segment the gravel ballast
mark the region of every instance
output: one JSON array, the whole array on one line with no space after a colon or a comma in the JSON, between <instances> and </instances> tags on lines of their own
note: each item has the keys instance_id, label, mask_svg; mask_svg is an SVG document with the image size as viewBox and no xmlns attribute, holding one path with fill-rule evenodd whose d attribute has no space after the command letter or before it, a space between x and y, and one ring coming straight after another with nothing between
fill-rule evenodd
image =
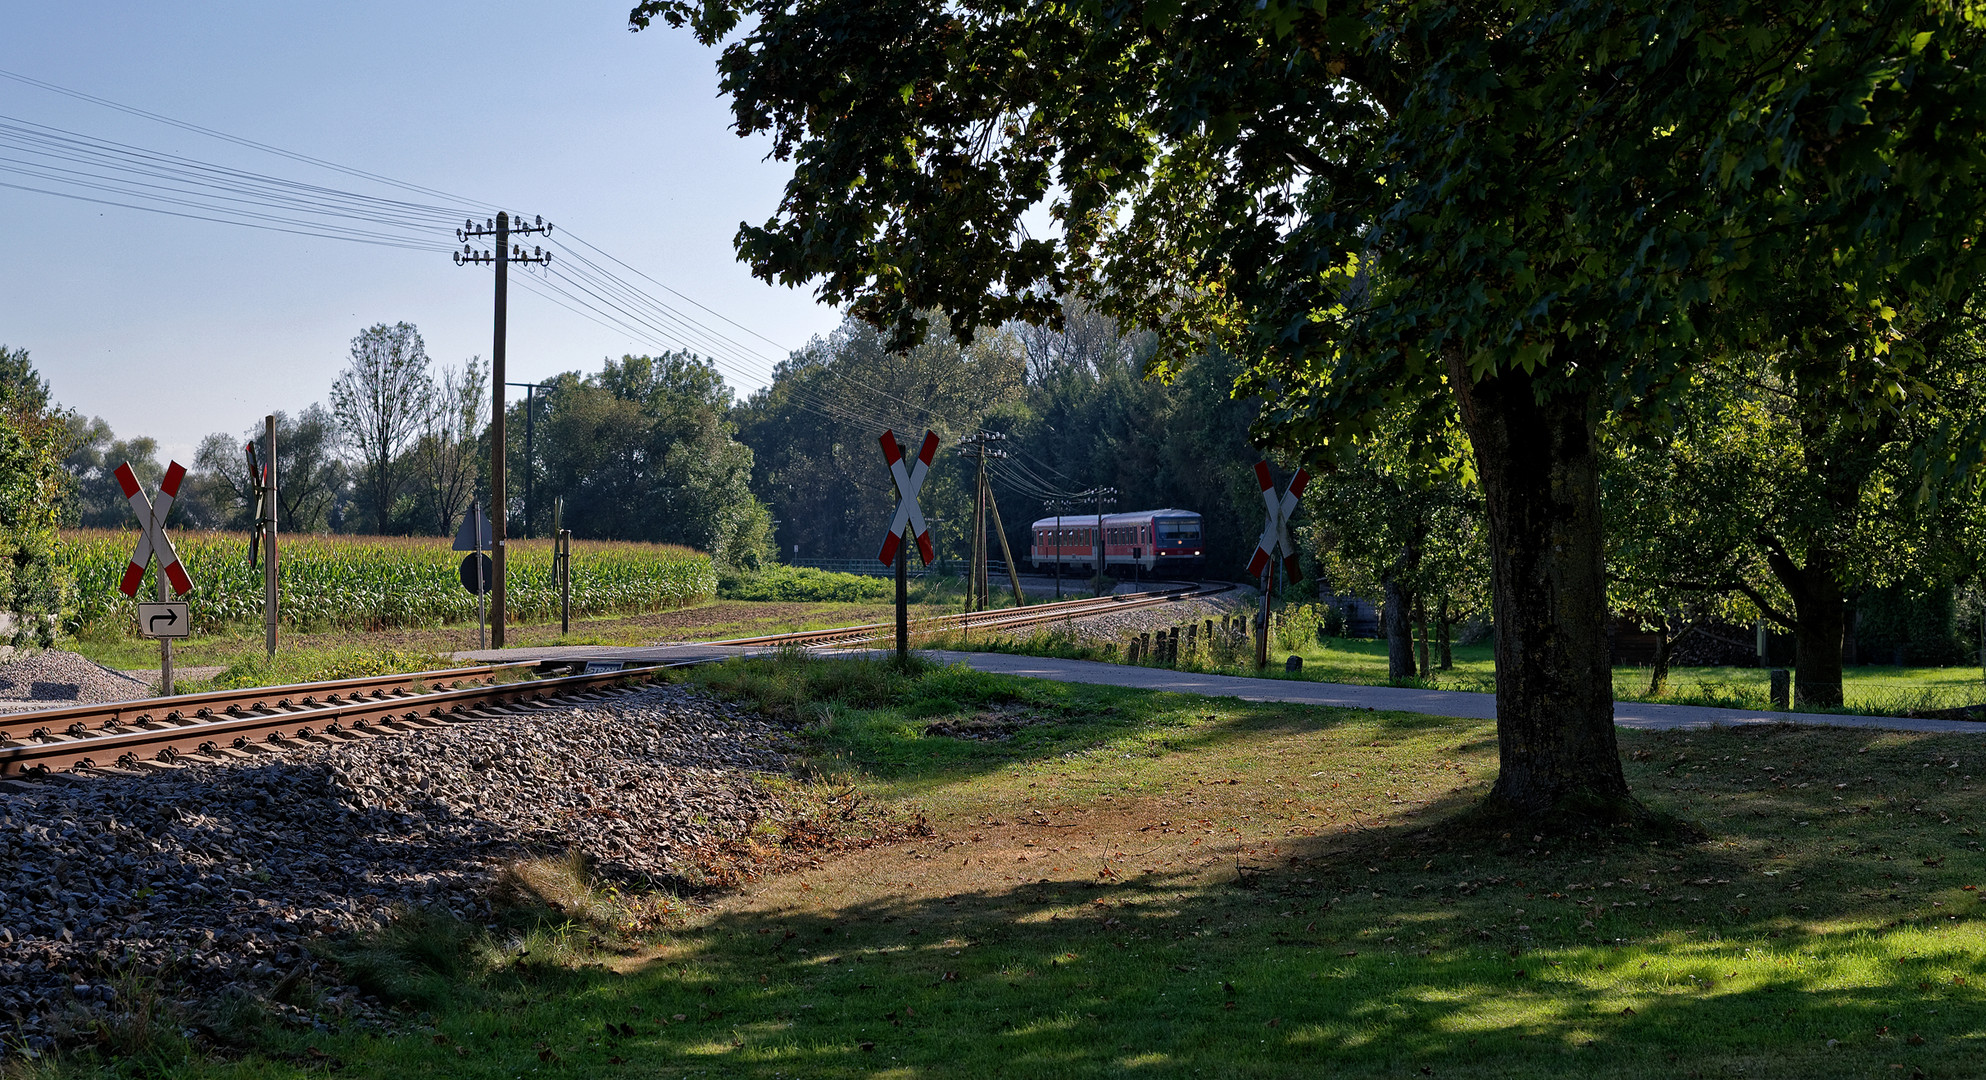
<instances>
[{"instance_id":1,"label":"gravel ballast","mask_svg":"<svg viewBox=\"0 0 1986 1080\"><path fill-rule=\"evenodd\" d=\"M1086 644L1116 643L1121 645L1137 634L1165 631L1210 619L1218 623L1226 616L1255 613L1259 605L1259 593L1251 589L1239 588L1210 597L1190 599L1018 628L1007 634L1022 641L1038 633L1068 631Z\"/></svg>"},{"instance_id":2,"label":"gravel ballast","mask_svg":"<svg viewBox=\"0 0 1986 1080\"><path fill-rule=\"evenodd\" d=\"M55 650L40 650L14 654L0 661L0 714L76 704L97 704L138 699L150 696L150 684L98 664L74 653Z\"/></svg>"},{"instance_id":3,"label":"gravel ballast","mask_svg":"<svg viewBox=\"0 0 1986 1080\"><path fill-rule=\"evenodd\" d=\"M489 915L490 886L508 861L577 849L606 877L638 883L670 880L698 847L741 836L779 806L761 778L787 767L780 731L756 715L683 688L663 686L629 692L580 708L546 709L415 733L300 748L228 764L195 764L147 776L19 782L0 794L0 1045L46 1049L59 1033L117 1007L117 978L167 970L192 998L237 991L257 994L313 962L304 945L311 938L376 928L400 905L433 905L472 921Z\"/></svg>"}]
</instances>

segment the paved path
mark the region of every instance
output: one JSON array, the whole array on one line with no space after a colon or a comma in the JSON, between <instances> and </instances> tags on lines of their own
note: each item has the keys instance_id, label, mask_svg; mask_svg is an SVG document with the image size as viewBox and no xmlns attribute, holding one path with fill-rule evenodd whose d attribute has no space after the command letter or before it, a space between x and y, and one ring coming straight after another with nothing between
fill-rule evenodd
<instances>
[{"instance_id":1,"label":"paved path","mask_svg":"<svg viewBox=\"0 0 1986 1080\"><path fill-rule=\"evenodd\" d=\"M922 654L946 662L960 662L980 671L1056 681L1110 685L1250 700L1395 711L1486 720L1495 719L1495 698L1488 693L1424 690L1205 674L1135 666L991 653L926 650ZM1947 720L1731 709L1680 705L1621 702L1615 704L1616 725L1641 731L1783 723L1938 733L1986 734L1986 723ZM680 662L744 655L757 651L699 645L660 645L649 647L582 646L457 653L457 658L485 662L521 659L594 659Z\"/></svg>"}]
</instances>

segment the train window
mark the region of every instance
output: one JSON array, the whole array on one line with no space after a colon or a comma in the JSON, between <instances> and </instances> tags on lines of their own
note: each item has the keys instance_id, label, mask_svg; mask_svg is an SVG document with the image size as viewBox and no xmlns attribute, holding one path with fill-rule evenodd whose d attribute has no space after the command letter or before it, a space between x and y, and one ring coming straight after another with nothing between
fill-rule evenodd
<instances>
[{"instance_id":1,"label":"train window","mask_svg":"<svg viewBox=\"0 0 1986 1080\"><path fill-rule=\"evenodd\" d=\"M1171 541L1196 541L1200 539L1200 523L1196 521L1169 521L1159 523L1159 534L1161 539Z\"/></svg>"}]
</instances>

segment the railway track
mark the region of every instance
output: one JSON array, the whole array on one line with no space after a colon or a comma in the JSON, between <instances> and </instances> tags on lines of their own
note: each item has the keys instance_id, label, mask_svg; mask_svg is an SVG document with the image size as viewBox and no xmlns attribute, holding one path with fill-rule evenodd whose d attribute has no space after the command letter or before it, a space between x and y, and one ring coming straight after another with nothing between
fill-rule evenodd
<instances>
[{"instance_id":1,"label":"railway track","mask_svg":"<svg viewBox=\"0 0 1986 1080\"><path fill-rule=\"evenodd\" d=\"M275 687L247 689L0 714L0 779L74 771L116 775L279 752L285 744L326 744L446 726L523 709L569 706L593 700L614 689L649 681L667 665L583 674L537 677L568 665L554 661L543 664L491 665ZM997 630L1148 607L1227 592L1236 586L1225 582L1179 583L1177 588L921 619L912 625L918 636L950 631ZM737 647L851 648L885 639L895 631L889 624L863 625L734 639L710 644Z\"/></svg>"},{"instance_id":2,"label":"railway track","mask_svg":"<svg viewBox=\"0 0 1986 1080\"><path fill-rule=\"evenodd\" d=\"M567 706L595 700L609 690L651 680L661 667L538 678L532 665L492 665L466 668L59 708L0 716L0 778L78 770L115 774L174 768L184 763L273 753L287 742L326 744L437 727L532 708Z\"/></svg>"},{"instance_id":3,"label":"railway track","mask_svg":"<svg viewBox=\"0 0 1986 1080\"><path fill-rule=\"evenodd\" d=\"M1002 630L1089 616L1113 613L1217 595L1237 588L1232 582L1204 582L1177 582L1177 587L1146 593L1137 593L1036 604L1025 607L940 616L912 621L910 629L914 637L948 631ZM894 624L873 623L829 629L731 639L709 644L742 647L799 646L809 648L847 648L893 638Z\"/></svg>"}]
</instances>

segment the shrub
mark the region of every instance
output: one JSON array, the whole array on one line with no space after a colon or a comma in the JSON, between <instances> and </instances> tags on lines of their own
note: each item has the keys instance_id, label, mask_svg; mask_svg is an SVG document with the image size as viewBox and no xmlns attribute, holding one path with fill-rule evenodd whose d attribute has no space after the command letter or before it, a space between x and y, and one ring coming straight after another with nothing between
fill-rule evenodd
<instances>
[{"instance_id":1,"label":"shrub","mask_svg":"<svg viewBox=\"0 0 1986 1080\"><path fill-rule=\"evenodd\" d=\"M884 578L825 571L816 568L774 565L753 573L726 574L719 580L717 593L720 598L745 601L874 603L888 600L894 595L894 582Z\"/></svg>"},{"instance_id":2,"label":"shrub","mask_svg":"<svg viewBox=\"0 0 1986 1080\"><path fill-rule=\"evenodd\" d=\"M1295 651L1309 645L1314 645L1325 622L1325 615L1318 604L1288 606L1278 614L1274 624L1278 642L1284 650Z\"/></svg>"}]
</instances>

